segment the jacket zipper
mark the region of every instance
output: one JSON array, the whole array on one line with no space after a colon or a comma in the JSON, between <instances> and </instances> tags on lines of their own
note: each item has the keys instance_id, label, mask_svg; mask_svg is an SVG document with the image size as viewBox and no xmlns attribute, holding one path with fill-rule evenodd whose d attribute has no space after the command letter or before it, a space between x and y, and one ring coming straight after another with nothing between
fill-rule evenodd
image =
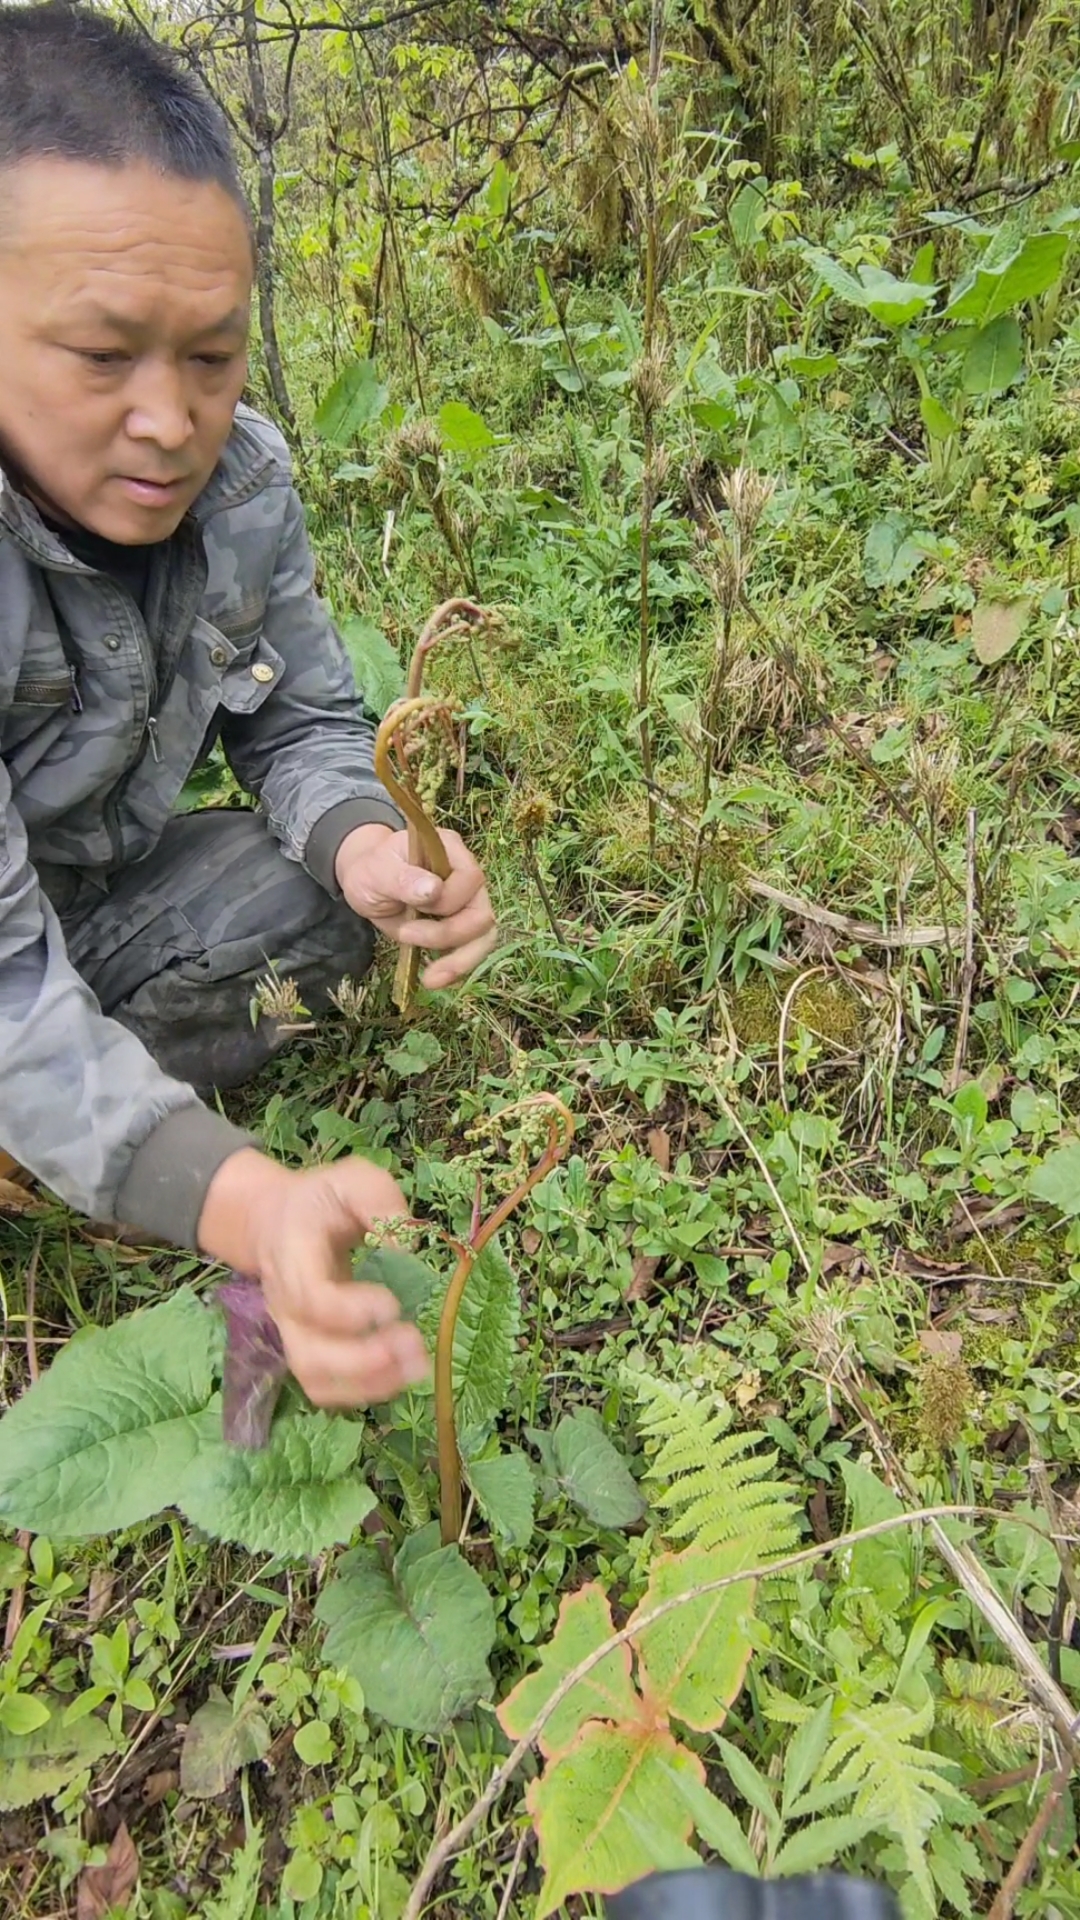
<instances>
[{"instance_id":1,"label":"jacket zipper","mask_svg":"<svg viewBox=\"0 0 1080 1920\"><path fill-rule=\"evenodd\" d=\"M146 729L149 739L151 754L154 761L160 765L162 757L158 737L158 726L156 717L149 715L146 722Z\"/></svg>"},{"instance_id":2,"label":"jacket zipper","mask_svg":"<svg viewBox=\"0 0 1080 1920\"><path fill-rule=\"evenodd\" d=\"M70 700L71 710L76 713L83 713L84 705L78 686L78 668L73 662L69 667L69 673L71 689Z\"/></svg>"}]
</instances>

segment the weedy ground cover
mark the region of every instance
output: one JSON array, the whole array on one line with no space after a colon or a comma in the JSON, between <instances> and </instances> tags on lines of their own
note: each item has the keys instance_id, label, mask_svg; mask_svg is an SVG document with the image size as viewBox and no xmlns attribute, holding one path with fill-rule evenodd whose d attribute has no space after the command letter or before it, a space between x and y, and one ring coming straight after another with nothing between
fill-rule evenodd
<instances>
[{"instance_id":1,"label":"weedy ground cover","mask_svg":"<svg viewBox=\"0 0 1080 1920\"><path fill-rule=\"evenodd\" d=\"M712 7L616 50L604 20L547 23L579 57L567 67L523 55L440 28L420 39L264 28L269 84L321 107L277 137L277 331L322 582L377 712L399 697L415 637L433 604L464 592L499 610L496 624L429 663L458 742L428 784L488 865L505 935L501 951L450 1005L425 996L402 1018L386 962L233 1106L296 1164L360 1151L395 1170L419 1224L411 1247L369 1250L434 1340L455 1251L524 1181L548 1139L539 1094L565 1102L575 1134L468 1275L449 1360L464 1487L460 1536L440 1525L439 1424L430 1392L355 1417L319 1415L264 1365L260 1448L224 1444L222 1274L71 1221L45 1197L8 1192L0 1236L5 1414L0 1423L2 1900L27 1917L121 1906L141 1920L392 1920L409 1910L490 1920L599 1913L603 1888L700 1857L771 1875L836 1863L892 1883L907 1915L1080 1915L1067 1704L1080 1702L1075 1551L1080 1410L1079 670L1076 588L1080 506L1075 23L1048 17L988 48L899 8L859 14L862 67L825 21L766 6L738 53ZM547 1710L533 1746L474 1826L468 1819L509 1752ZM211 35L199 56L234 105L248 83ZM212 763L184 803L239 805L227 768ZM433 1842L466 1821L459 1843L422 1879ZM432 131L461 112L449 153Z\"/></svg>"}]
</instances>

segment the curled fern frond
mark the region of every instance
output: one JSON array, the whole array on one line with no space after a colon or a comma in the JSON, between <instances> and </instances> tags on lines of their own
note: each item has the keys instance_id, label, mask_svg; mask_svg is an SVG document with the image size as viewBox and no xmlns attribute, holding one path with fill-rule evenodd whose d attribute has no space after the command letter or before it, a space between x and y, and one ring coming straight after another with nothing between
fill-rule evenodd
<instances>
[{"instance_id":1,"label":"curled fern frond","mask_svg":"<svg viewBox=\"0 0 1080 1920\"><path fill-rule=\"evenodd\" d=\"M1040 1721L1027 1696L1023 1683L1011 1667L949 1658L943 1662L942 1675L945 1690L937 1704L938 1721L952 1730L976 1754L1003 1769L1018 1764L1040 1745Z\"/></svg>"},{"instance_id":2,"label":"curled fern frond","mask_svg":"<svg viewBox=\"0 0 1080 1920\"><path fill-rule=\"evenodd\" d=\"M767 1437L759 1432L729 1432L730 1409L711 1407L694 1391L635 1370L623 1376L639 1407L638 1427L651 1458L645 1489L651 1504L662 1516L664 1536L676 1542L689 1541L705 1550L736 1539L752 1548L752 1559L762 1561L789 1551L798 1539L798 1511L787 1484L771 1478L777 1454L760 1450Z\"/></svg>"}]
</instances>

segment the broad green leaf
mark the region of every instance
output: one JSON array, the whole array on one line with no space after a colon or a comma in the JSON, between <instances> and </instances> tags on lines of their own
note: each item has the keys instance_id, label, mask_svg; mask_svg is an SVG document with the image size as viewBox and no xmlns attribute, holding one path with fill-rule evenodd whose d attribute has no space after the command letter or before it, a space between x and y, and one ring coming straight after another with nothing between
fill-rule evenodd
<instances>
[{"instance_id":1,"label":"broad green leaf","mask_svg":"<svg viewBox=\"0 0 1080 1920\"><path fill-rule=\"evenodd\" d=\"M256 1451L204 1444L184 1481L178 1501L187 1518L213 1538L233 1542L252 1552L295 1558L314 1556L329 1547L348 1542L377 1501L358 1475L355 1465L362 1438L361 1424L338 1415L297 1410L280 1415L273 1425L267 1447Z\"/></svg>"},{"instance_id":2,"label":"broad green leaf","mask_svg":"<svg viewBox=\"0 0 1080 1920\"><path fill-rule=\"evenodd\" d=\"M392 1724L421 1732L438 1732L488 1692L490 1681L487 1659L495 1638L494 1606L483 1582L454 1546L441 1547L437 1522L406 1538L390 1570L374 1548L361 1547L344 1556L316 1608L317 1617L328 1627L324 1648L327 1663L344 1667L361 1682L368 1707Z\"/></svg>"},{"instance_id":3,"label":"broad green leaf","mask_svg":"<svg viewBox=\"0 0 1080 1920\"><path fill-rule=\"evenodd\" d=\"M315 1718L298 1728L293 1741L294 1750L305 1766L315 1767L328 1765L334 1757L335 1745L333 1733L327 1722Z\"/></svg>"},{"instance_id":4,"label":"broad green leaf","mask_svg":"<svg viewBox=\"0 0 1080 1920\"><path fill-rule=\"evenodd\" d=\"M520 1324L520 1300L517 1280L502 1250L492 1241L476 1260L466 1284L455 1331L453 1366L457 1418L463 1454L477 1452L507 1403Z\"/></svg>"},{"instance_id":5,"label":"broad green leaf","mask_svg":"<svg viewBox=\"0 0 1080 1920\"><path fill-rule=\"evenodd\" d=\"M389 388L380 382L375 362L370 359L360 359L345 367L322 400L315 414L313 424L317 434L332 445L347 449L356 445L366 429L378 421L389 402Z\"/></svg>"},{"instance_id":6,"label":"broad green leaf","mask_svg":"<svg viewBox=\"0 0 1080 1920\"><path fill-rule=\"evenodd\" d=\"M404 695L406 680L405 671L394 648L376 624L363 616L349 616L337 622L337 627L346 649L365 705L374 716L381 718L393 703Z\"/></svg>"},{"instance_id":7,"label":"broad green leaf","mask_svg":"<svg viewBox=\"0 0 1080 1920\"><path fill-rule=\"evenodd\" d=\"M773 1862L772 1872L777 1878L813 1873L834 1865L844 1851L858 1844L873 1829L875 1822L865 1817L847 1814L816 1820L793 1835L780 1849Z\"/></svg>"},{"instance_id":8,"label":"broad green leaf","mask_svg":"<svg viewBox=\"0 0 1080 1920\"><path fill-rule=\"evenodd\" d=\"M49 1369L0 1421L0 1519L15 1528L72 1538L126 1528L175 1504L193 1459L221 1423L212 1374L222 1339L221 1322L185 1287L161 1305L140 1311L108 1328L93 1331L64 1348Z\"/></svg>"},{"instance_id":9,"label":"broad green leaf","mask_svg":"<svg viewBox=\"0 0 1080 1920\"><path fill-rule=\"evenodd\" d=\"M114 1748L114 1742L104 1722L90 1715L71 1725L65 1725L65 1700L50 1696L48 1721L28 1734L15 1734L0 1727L0 1811L11 1811L56 1794Z\"/></svg>"},{"instance_id":10,"label":"broad green leaf","mask_svg":"<svg viewBox=\"0 0 1080 1920\"><path fill-rule=\"evenodd\" d=\"M920 401L920 413L925 427L933 439L945 440L959 432L959 423L951 413L931 394L924 394Z\"/></svg>"},{"instance_id":11,"label":"broad green leaf","mask_svg":"<svg viewBox=\"0 0 1080 1920\"><path fill-rule=\"evenodd\" d=\"M438 419L439 430L444 444L450 451L472 457L496 444L496 437L488 427L480 415L461 402L449 402L440 409Z\"/></svg>"},{"instance_id":12,"label":"broad green leaf","mask_svg":"<svg viewBox=\"0 0 1080 1920\"><path fill-rule=\"evenodd\" d=\"M853 1587L869 1589L884 1612L896 1612L906 1605L911 1595L913 1574L910 1537L905 1529L858 1543L849 1550L847 1581ZM896 1495L867 1468L852 1460L842 1460L840 1464L851 1509L851 1526L855 1531L898 1516L904 1511Z\"/></svg>"},{"instance_id":13,"label":"broad green leaf","mask_svg":"<svg viewBox=\"0 0 1080 1920\"><path fill-rule=\"evenodd\" d=\"M608 1437L596 1416L587 1411L562 1417L551 1438L552 1456L560 1487L591 1521L602 1527L620 1528L634 1524L646 1512L646 1503L624 1459Z\"/></svg>"},{"instance_id":14,"label":"broad green leaf","mask_svg":"<svg viewBox=\"0 0 1080 1920\"><path fill-rule=\"evenodd\" d=\"M1030 596L1022 595L1008 600L985 598L979 600L972 613L971 636L973 651L982 665L994 665L1010 652L1025 630L1032 611L1033 601Z\"/></svg>"},{"instance_id":15,"label":"broad green leaf","mask_svg":"<svg viewBox=\"0 0 1080 1920\"><path fill-rule=\"evenodd\" d=\"M500 158L496 164L487 188L486 197L489 212L495 219L504 220L509 212L513 177L505 159Z\"/></svg>"},{"instance_id":16,"label":"broad green leaf","mask_svg":"<svg viewBox=\"0 0 1080 1920\"><path fill-rule=\"evenodd\" d=\"M1068 1218L1080 1213L1080 1142L1072 1141L1048 1153L1040 1165L1034 1168L1028 1177L1028 1191L1035 1198L1045 1202ZM0 1437L4 1430L0 1423Z\"/></svg>"},{"instance_id":17,"label":"broad green leaf","mask_svg":"<svg viewBox=\"0 0 1080 1920\"><path fill-rule=\"evenodd\" d=\"M0 1697L0 1728L13 1735L25 1736L48 1724L51 1716L50 1706L44 1697L25 1692L16 1691Z\"/></svg>"},{"instance_id":18,"label":"broad green leaf","mask_svg":"<svg viewBox=\"0 0 1080 1920\"><path fill-rule=\"evenodd\" d=\"M865 290L865 305L874 318L889 327L895 329L905 326L925 312L937 288L933 284L911 281L901 281L884 269L865 264L858 271Z\"/></svg>"},{"instance_id":19,"label":"broad green leaf","mask_svg":"<svg viewBox=\"0 0 1080 1920\"><path fill-rule=\"evenodd\" d=\"M871 588L900 586L910 578L926 558L925 539L908 515L891 509L869 529L864 543L863 566L866 584Z\"/></svg>"},{"instance_id":20,"label":"broad green leaf","mask_svg":"<svg viewBox=\"0 0 1080 1920\"><path fill-rule=\"evenodd\" d=\"M703 1842L728 1866L739 1872L758 1878L760 1871L758 1861L734 1813L711 1793L703 1783L687 1770L664 1767L669 1791L678 1796L690 1813L695 1829Z\"/></svg>"},{"instance_id":21,"label":"broad green leaf","mask_svg":"<svg viewBox=\"0 0 1080 1920\"><path fill-rule=\"evenodd\" d=\"M1018 250L995 267L989 269L981 264L957 286L943 315L945 321L972 322L984 326L1046 292L1059 281L1070 236L1064 232L1044 232L1028 236Z\"/></svg>"},{"instance_id":22,"label":"broad green leaf","mask_svg":"<svg viewBox=\"0 0 1080 1920\"><path fill-rule=\"evenodd\" d=\"M270 1729L253 1696L249 1696L239 1711L216 1687L187 1724L180 1756L180 1782L183 1793L192 1799L212 1799L226 1792L241 1769L261 1759L268 1750L271 1740Z\"/></svg>"},{"instance_id":23,"label":"broad green leaf","mask_svg":"<svg viewBox=\"0 0 1080 1920\"><path fill-rule=\"evenodd\" d=\"M444 1048L436 1036L419 1028L411 1028L406 1031L397 1047L384 1051L383 1058L386 1064L401 1077L410 1078L429 1071L444 1059Z\"/></svg>"},{"instance_id":24,"label":"broad green leaf","mask_svg":"<svg viewBox=\"0 0 1080 1920\"><path fill-rule=\"evenodd\" d=\"M388 1245L366 1249L353 1268L356 1281L384 1286L393 1293L405 1318L415 1321L427 1303L435 1286L437 1276L426 1263L407 1250Z\"/></svg>"},{"instance_id":25,"label":"broad green leaf","mask_svg":"<svg viewBox=\"0 0 1080 1920\"><path fill-rule=\"evenodd\" d=\"M735 1585L695 1598L634 1635L642 1690L651 1704L699 1732L722 1726L730 1706L742 1688L752 1647L745 1627L754 1610L755 1582L742 1580ZM651 1564L649 1585L630 1624L646 1617L654 1608L679 1595L742 1570L747 1564L747 1545L733 1542L705 1551L692 1547L678 1554L661 1554Z\"/></svg>"},{"instance_id":26,"label":"broad green leaf","mask_svg":"<svg viewBox=\"0 0 1080 1920\"><path fill-rule=\"evenodd\" d=\"M867 289L834 258L822 250L808 247L805 252L808 263L826 287L839 298L865 310L868 304Z\"/></svg>"},{"instance_id":27,"label":"broad green leaf","mask_svg":"<svg viewBox=\"0 0 1080 1920\"><path fill-rule=\"evenodd\" d=\"M1013 316L1003 315L980 330L968 346L964 356L961 375L963 391L972 396L992 395L1006 391L1019 377L1023 369L1023 345L1019 324Z\"/></svg>"},{"instance_id":28,"label":"broad green leaf","mask_svg":"<svg viewBox=\"0 0 1080 1920\"><path fill-rule=\"evenodd\" d=\"M677 1744L669 1730L645 1724L629 1729L591 1721L582 1730L569 1750L549 1765L542 1779L531 1786L526 1799L536 1827L545 1877L536 1908L536 1920L547 1920L575 1892L611 1893L653 1872L700 1866L700 1859L686 1843L693 1819L684 1802L675 1798L670 1787L670 1771L685 1772L700 1781L704 1772L699 1759Z\"/></svg>"},{"instance_id":29,"label":"broad green leaf","mask_svg":"<svg viewBox=\"0 0 1080 1920\"><path fill-rule=\"evenodd\" d=\"M734 242L739 249L745 251L757 244L761 237L760 223L767 210L768 179L759 177L744 183L728 202L727 215Z\"/></svg>"},{"instance_id":30,"label":"broad green leaf","mask_svg":"<svg viewBox=\"0 0 1080 1920\"><path fill-rule=\"evenodd\" d=\"M509 1546L521 1547L527 1545L533 1531L536 1494L536 1482L530 1462L520 1449L509 1449L491 1458L474 1460L466 1464L466 1475L482 1514L498 1537Z\"/></svg>"},{"instance_id":31,"label":"broad green leaf","mask_svg":"<svg viewBox=\"0 0 1080 1920\"><path fill-rule=\"evenodd\" d=\"M615 1633L608 1602L603 1590L595 1581L562 1599L556 1630L541 1651L540 1667L523 1678L498 1708L498 1718L505 1733L514 1740L524 1736L561 1680ZM538 1741L543 1754L550 1759L567 1750L586 1721L599 1719L618 1723L639 1721L643 1705L632 1683L630 1647L625 1642L611 1651L573 1688L548 1721Z\"/></svg>"}]
</instances>

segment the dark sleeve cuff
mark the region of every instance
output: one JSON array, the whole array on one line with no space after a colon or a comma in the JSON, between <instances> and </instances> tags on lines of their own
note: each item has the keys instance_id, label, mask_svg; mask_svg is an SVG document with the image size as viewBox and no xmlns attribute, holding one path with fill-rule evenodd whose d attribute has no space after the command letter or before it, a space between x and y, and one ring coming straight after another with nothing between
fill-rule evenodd
<instances>
[{"instance_id":1,"label":"dark sleeve cuff","mask_svg":"<svg viewBox=\"0 0 1080 1920\"><path fill-rule=\"evenodd\" d=\"M180 1246L197 1250L197 1227L209 1185L222 1163L236 1152L259 1142L201 1103L174 1110L159 1123L139 1147L117 1195L116 1219Z\"/></svg>"},{"instance_id":2,"label":"dark sleeve cuff","mask_svg":"<svg viewBox=\"0 0 1080 1920\"><path fill-rule=\"evenodd\" d=\"M305 850L304 863L317 882L335 899L342 895L334 871L338 851L345 837L357 827L369 824L382 824L397 832L404 827L404 819L390 799L352 798L331 808L316 823L308 839Z\"/></svg>"}]
</instances>

